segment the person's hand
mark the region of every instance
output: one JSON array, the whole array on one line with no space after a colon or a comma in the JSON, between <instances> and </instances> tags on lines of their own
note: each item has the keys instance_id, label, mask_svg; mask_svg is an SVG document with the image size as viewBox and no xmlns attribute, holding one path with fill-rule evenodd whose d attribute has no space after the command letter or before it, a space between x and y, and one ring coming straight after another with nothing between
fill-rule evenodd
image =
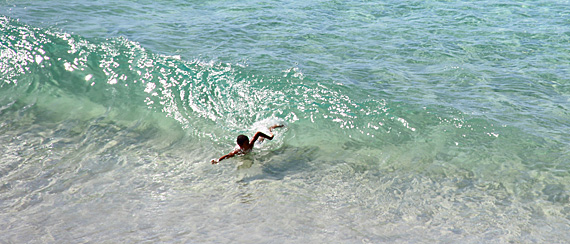
<instances>
[{"instance_id":1,"label":"person's hand","mask_svg":"<svg viewBox=\"0 0 570 244\"><path fill-rule=\"evenodd\" d=\"M270 130L268 131L272 132L273 129L283 127L285 126L281 124L277 124L275 125L274 125L268 129Z\"/></svg>"},{"instance_id":2,"label":"person's hand","mask_svg":"<svg viewBox=\"0 0 570 244\"><path fill-rule=\"evenodd\" d=\"M212 159L211 162L211 164L217 164L219 161L216 159Z\"/></svg>"}]
</instances>

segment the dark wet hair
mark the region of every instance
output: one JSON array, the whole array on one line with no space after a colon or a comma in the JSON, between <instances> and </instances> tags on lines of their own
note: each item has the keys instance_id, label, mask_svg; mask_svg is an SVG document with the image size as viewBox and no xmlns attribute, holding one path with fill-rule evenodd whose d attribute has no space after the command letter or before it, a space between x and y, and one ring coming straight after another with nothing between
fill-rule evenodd
<instances>
[{"instance_id":1,"label":"dark wet hair","mask_svg":"<svg viewBox=\"0 0 570 244\"><path fill-rule=\"evenodd\" d=\"M239 135L237 138L237 144L240 145L244 145L242 144L247 143L249 142L249 138L247 136L243 135Z\"/></svg>"}]
</instances>

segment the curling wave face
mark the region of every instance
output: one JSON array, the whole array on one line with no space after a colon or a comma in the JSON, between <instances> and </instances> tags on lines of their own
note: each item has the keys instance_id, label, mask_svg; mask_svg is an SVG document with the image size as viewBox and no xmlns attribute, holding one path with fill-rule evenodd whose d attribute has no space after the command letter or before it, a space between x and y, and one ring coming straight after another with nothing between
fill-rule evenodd
<instances>
[{"instance_id":1,"label":"curling wave face","mask_svg":"<svg viewBox=\"0 0 570 244\"><path fill-rule=\"evenodd\" d=\"M568 107L544 96L567 93L567 87L532 83L537 88L526 95L519 82L490 84L494 79L481 79L472 90L462 91L467 85L459 77L472 77L483 68L470 71L457 69L433 70L428 66L414 75L433 79L427 82L405 78L389 83L399 70L383 72L384 82L366 84L330 81L318 75L306 75L298 66L268 73L244 63L231 63L198 59L187 60L175 55L161 55L125 37L98 39L33 26L2 16L0 20L0 139L0 210L0 229L7 230L7 241L24 242L40 239L46 242L107 240L111 242L159 240L156 236L169 236L173 241L220 242L282 239L305 242L338 240L384 242L439 240L479 242L488 238L501 241L567 240L569 186L568 137L562 126ZM208 161L231 149L237 134L249 134L274 123L285 123L287 127L276 130L276 139L264 145L255 153L214 167ZM548 111L527 112L542 103ZM537 118L547 124L539 126L528 118ZM529 102L517 100L520 96L537 98ZM457 101L463 95L472 99Z\"/></svg>"}]
</instances>

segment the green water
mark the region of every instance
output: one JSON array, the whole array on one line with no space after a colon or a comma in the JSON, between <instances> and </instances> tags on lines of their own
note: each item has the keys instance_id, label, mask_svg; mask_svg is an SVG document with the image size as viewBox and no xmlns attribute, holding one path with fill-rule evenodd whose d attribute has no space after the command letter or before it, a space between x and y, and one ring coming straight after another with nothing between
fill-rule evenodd
<instances>
[{"instance_id":1,"label":"green water","mask_svg":"<svg viewBox=\"0 0 570 244\"><path fill-rule=\"evenodd\" d=\"M247 1L238 3L219 1L196 3L180 1L98 1L0 2L0 148L0 239L10 243L95 242L286 243L369 243L434 242L489 243L519 242L564 243L570 232L569 91L570 31L566 3L553 1L460 3L435 1L398 2L338 1L310 1L296 2ZM278 122L287 126L275 130L275 139L257 146L252 154L210 165L209 161L232 151L237 134L252 134Z\"/></svg>"}]
</instances>

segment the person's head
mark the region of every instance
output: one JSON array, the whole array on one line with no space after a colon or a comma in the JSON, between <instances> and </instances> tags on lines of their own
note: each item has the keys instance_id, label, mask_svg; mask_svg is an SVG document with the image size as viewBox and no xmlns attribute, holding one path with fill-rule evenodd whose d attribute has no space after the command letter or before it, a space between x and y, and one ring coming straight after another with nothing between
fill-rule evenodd
<instances>
[{"instance_id":1,"label":"person's head","mask_svg":"<svg viewBox=\"0 0 570 244\"><path fill-rule=\"evenodd\" d=\"M243 147L243 145L247 145L249 142L249 138L247 136L243 135L239 135L237 138L237 144L241 147Z\"/></svg>"}]
</instances>

